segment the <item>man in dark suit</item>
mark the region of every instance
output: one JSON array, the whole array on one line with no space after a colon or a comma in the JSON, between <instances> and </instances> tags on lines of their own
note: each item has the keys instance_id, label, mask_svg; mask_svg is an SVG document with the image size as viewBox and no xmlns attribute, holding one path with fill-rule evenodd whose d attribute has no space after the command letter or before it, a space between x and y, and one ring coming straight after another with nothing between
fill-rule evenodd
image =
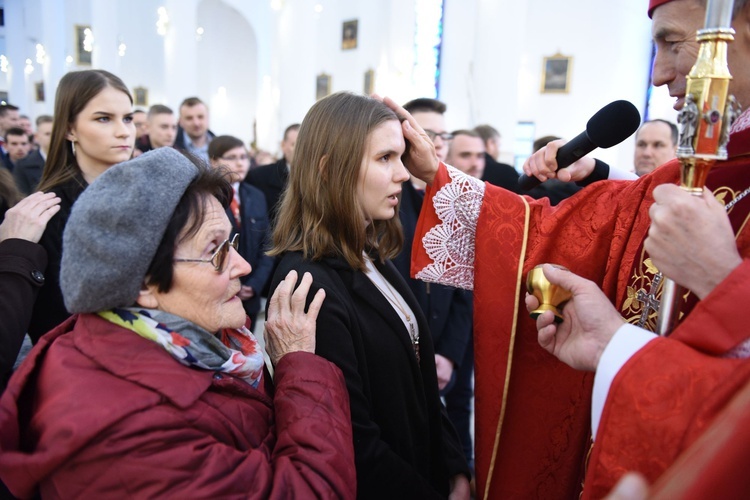
<instances>
[{"instance_id":1,"label":"man in dark suit","mask_svg":"<svg viewBox=\"0 0 750 500\"><path fill-rule=\"evenodd\" d=\"M0 166L5 168L12 172L14 166L12 161L10 160L5 138L7 130L19 126L19 108L9 103L0 104Z\"/></svg>"},{"instance_id":2,"label":"man in dark suit","mask_svg":"<svg viewBox=\"0 0 750 500\"><path fill-rule=\"evenodd\" d=\"M4 166L11 172L13 172L17 163L28 155L31 149L31 144L28 136L24 130L19 127L14 127L5 131L5 148L8 154L3 157Z\"/></svg>"},{"instance_id":3,"label":"man in dark suit","mask_svg":"<svg viewBox=\"0 0 750 500\"><path fill-rule=\"evenodd\" d=\"M424 196L424 183L413 177L403 183L399 214L404 234L404 245L400 254L393 259L394 265L407 282L418 301L421 309L427 318L435 349L435 362L439 388L445 399L447 413L458 433L465 457L473 469L473 448L470 431L473 363L472 332L472 292L446 286L427 283L410 278L411 251L417 221ZM445 161L452 135L446 131L444 116L446 105L436 99L420 98L411 101L404 106L420 124L433 142L438 159Z\"/></svg>"},{"instance_id":4,"label":"man in dark suit","mask_svg":"<svg viewBox=\"0 0 750 500\"><path fill-rule=\"evenodd\" d=\"M136 139L134 157L151 150L163 147L173 147L177 136L178 129L177 120L171 108L160 104L154 104L149 109L147 116L146 128L147 132Z\"/></svg>"},{"instance_id":5,"label":"man in dark suit","mask_svg":"<svg viewBox=\"0 0 750 500\"><path fill-rule=\"evenodd\" d=\"M296 123L286 127L281 144L282 158L276 162L253 169L247 174L246 182L260 190L265 197L267 208L269 223L268 241L271 242L271 235L275 226L280 200L288 181L289 173L293 163L294 151L300 124ZM260 295L264 297L270 297L269 288L272 280L268 280ZM280 259L274 258L273 268L270 274L272 277Z\"/></svg>"},{"instance_id":6,"label":"man in dark suit","mask_svg":"<svg viewBox=\"0 0 750 500\"><path fill-rule=\"evenodd\" d=\"M36 131L34 135L34 142L38 145L38 149L33 150L27 157L19 161L15 166L13 173L15 182L20 191L28 195L35 191L38 184L41 178L49 148L51 137L53 117L49 115L39 115L36 120Z\"/></svg>"},{"instance_id":7,"label":"man in dark suit","mask_svg":"<svg viewBox=\"0 0 750 500\"><path fill-rule=\"evenodd\" d=\"M271 229L275 226L275 224L279 201L288 181L289 171L293 164L294 150L300 125L298 124L292 124L286 128L281 145L283 157L277 162L255 168L250 171L246 180L252 185L256 187L262 191L266 199Z\"/></svg>"},{"instance_id":8,"label":"man in dark suit","mask_svg":"<svg viewBox=\"0 0 750 500\"><path fill-rule=\"evenodd\" d=\"M485 168L481 180L488 182L514 192L519 192L518 182L519 174L511 165L497 162L500 150L500 134L494 127L486 125L479 125L473 129L483 139L485 150Z\"/></svg>"},{"instance_id":9,"label":"man in dark suit","mask_svg":"<svg viewBox=\"0 0 750 500\"><path fill-rule=\"evenodd\" d=\"M446 162L450 165L473 177L484 180L484 176L486 165L484 144L479 134L472 130L461 129L452 132L453 138L449 146Z\"/></svg>"}]
</instances>

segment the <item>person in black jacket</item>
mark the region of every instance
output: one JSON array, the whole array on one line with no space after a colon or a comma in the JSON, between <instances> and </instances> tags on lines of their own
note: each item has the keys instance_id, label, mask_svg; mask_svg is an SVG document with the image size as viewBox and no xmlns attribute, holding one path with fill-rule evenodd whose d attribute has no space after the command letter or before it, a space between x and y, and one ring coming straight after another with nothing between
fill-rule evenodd
<instances>
[{"instance_id":1,"label":"person in black jacket","mask_svg":"<svg viewBox=\"0 0 750 500\"><path fill-rule=\"evenodd\" d=\"M274 259L266 254L270 232L265 197L260 190L243 181L249 169L250 163L248 152L241 140L232 136L218 136L209 145L208 154L213 168L224 167L230 171L234 198L226 211L232 226L232 232L240 234L239 252L250 264L252 268L251 272L241 278L242 286L239 296L243 303L244 308L251 321L250 331L254 330L261 304L261 292L270 281Z\"/></svg>"},{"instance_id":2,"label":"person in black jacket","mask_svg":"<svg viewBox=\"0 0 750 500\"><path fill-rule=\"evenodd\" d=\"M34 301L39 290L45 280L44 273L47 263L46 251L38 242L48 222L59 210L60 199L53 193L36 192L22 200L5 212L3 221L0 225L0 319L0 393L4 389L20 349L30 321Z\"/></svg>"},{"instance_id":3,"label":"person in black jacket","mask_svg":"<svg viewBox=\"0 0 750 500\"><path fill-rule=\"evenodd\" d=\"M286 128L281 145L283 155L281 159L273 163L266 165L262 165L250 171L246 180L252 185L261 190L266 198L267 208L271 223L273 229L276 218L279 201L288 181L289 173L293 163L295 146L300 125L295 123Z\"/></svg>"},{"instance_id":4,"label":"person in black jacket","mask_svg":"<svg viewBox=\"0 0 750 500\"><path fill-rule=\"evenodd\" d=\"M41 178L43 172L45 161L49 153L53 121L53 117L49 115L39 115L36 120L36 131L34 135L34 141L38 148L33 150L24 158L16 164L13 172L13 176L17 186L21 192L28 195L34 192Z\"/></svg>"},{"instance_id":5,"label":"person in black jacket","mask_svg":"<svg viewBox=\"0 0 750 500\"><path fill-rule=\"evenodd\" d=\"M261 191L265 197L270 228L268 237L270 241L270 232L274 230L280 200L287 184L294 157L294 151L300 125L295 123L286 128L281 145L283 155L281 159L276 162L253 169L248 173L246 181ZM262 297L270 297L270 279L267 284L261 291ZM278 259L274 258L271 275L278 264Z\"/></svg>"},{"instance_id":6,"label":"person in black jacket","mask_svg":"<svg viewBox=\"0 0 750 500\"><path fill-rule=\"evenodd\" d=\"M136 132L132 121L133 101L129 89L119 77L103 70L86 70L66 73L60 81L56 92L54 118L49 154L38 190L46 192L53 191L61 200L59 212L49 221L40 242L47 252L48 266L44 284L36 300L28 333L34 342L69 316L62 299L59 283L59 275L62 252L63 231L73 205L80 194L101 174L113 165L127 160L132 156Z\"/></svg>"},{"instance_id":7,"label":"person in black jacket","mask_svg":"<svg viewBox=\"0 0 750 500\"><path fill-rule=\"evenodd\" d=\"M359 498L444 498L451 494L460 499L469 497L469 470L458 439L439 398L434 348L427 320L409 287L389 259L399 253L404 239L397 214L402 184L410 177L401 160L406 147L399 117L379 100L351 93L337 93L319 100L309 111L301 125L289 181L281 203L270 254L283 256L271 284L272 289L291 271L310 272L314 280L307 301L321 288L327 295L317 319L316 353L335 363L343 371L349 391Z\"/></svg>"},{"instance_id":8,"label":"person in black jacket","mask_svg":"<svg viewBox=\"0 0 750 500\"><path fill-rule=\"evenodd\" d=\"M519 174L513 166L496 161L500 153L500 133L492 126L486 124L477 126L473 129L483 139L485 150L485 167L481 180L517 193L524 194L520 192L518 184Z\"/></svg>"},{"instance_id":9,"label":"person in black jacket","mask_svg":"<svg viewBox=\"0 0 750 500\"><path fill-rule=\"evenodd\" d=\"M467 462L473 466L473 445L471 433L471 407L473 395L472 378L473 374L472 317L473 298L471 292L452 287L427 283L410 277L411 252L416 226L424 195L422 182L412 176L408 181L404 182L399 215L404 234L404 246L400 254L393 259L394 264L409 285L428 320L435 347L435 359L439 387L444 398L447 413L459 436ZM444 116L446 105L436 99L420 98L405 104L405 108L426 131L435 145L437 157L444 162L454 139L444 139L452 135L445 132L446 128Z\"/></svg>"}]
</instances>

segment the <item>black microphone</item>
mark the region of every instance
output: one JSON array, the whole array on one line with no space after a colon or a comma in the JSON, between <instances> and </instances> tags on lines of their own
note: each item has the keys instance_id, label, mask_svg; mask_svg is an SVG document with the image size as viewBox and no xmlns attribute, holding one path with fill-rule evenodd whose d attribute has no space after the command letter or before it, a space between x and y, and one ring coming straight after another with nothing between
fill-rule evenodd
<instances>
[{"instance_id":1,"label":"black microphone","mask_svg":"<svg viewBox=\"0 0 750 500\"><path fill-rule=\"evenodd\" d=\"M620 143L630 136L638 129L640 122L640 114L633 104L624 100L617 100L601 108L587 123L586 130L562 146L557 152L556 159L558 166L558 170L567 167L598 147L603 148L608 148ZM532 189L542 182L535 177L522 174L518 182L521 189L526 190Z\"/></svg>"}]
</instances>

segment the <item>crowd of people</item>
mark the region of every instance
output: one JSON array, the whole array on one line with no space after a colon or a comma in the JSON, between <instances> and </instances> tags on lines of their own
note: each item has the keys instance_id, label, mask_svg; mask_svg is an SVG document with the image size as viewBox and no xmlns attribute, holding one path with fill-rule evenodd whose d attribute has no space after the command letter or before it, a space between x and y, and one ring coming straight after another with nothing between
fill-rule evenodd
<instances>
[{"instance_id":1,"label":"crowd of people","mask_svg":"<svg viewBox=\"0 0 750 500\"><path fill-rule=\"evenodd\" d=\"M208 106L196 96L184 99L176 113L165 104L135 111L131 92L117 75L98 69L66 73L57 87L53 116L37 116L35 132L13 104L0 105L0 485L15 497L67 498L112 496L393 498L591 498L700 497L702 492L731 496L750 491L744 468L749 462L746 424L750 414L750 340L737 314L748 297L748 254L750 114L740 114L730 133L729 158L712 168L701 197L679 189L678 127L664 120L647 120L637 131L633 175L623 174L588 156L559 171L555 158L563 138L540 137L523 171L544 182L529 193L519 189L516 169L500 162L500 133L490 125L448 129L445 102L419 97L401 105L390 99L341 91L316 101L301 122L285 128L278 160L234 137L210 131ZM705 12L702 0L649 0L657 51L653 83L667 86L681 108ZM730 91L739 102L750 102L750 77L738 63L750 53L750 2L735 0L733 22L738 37L729 49ZM531 319L540 302L523 290L527 272L541 264L547 280L571 292L558 320L549 310ZM680 322L669 338L655 335L659 283L665 275L689 291L679 303ZM34 347L19 358L26 334Z\"/></svg>"}]
</instances>

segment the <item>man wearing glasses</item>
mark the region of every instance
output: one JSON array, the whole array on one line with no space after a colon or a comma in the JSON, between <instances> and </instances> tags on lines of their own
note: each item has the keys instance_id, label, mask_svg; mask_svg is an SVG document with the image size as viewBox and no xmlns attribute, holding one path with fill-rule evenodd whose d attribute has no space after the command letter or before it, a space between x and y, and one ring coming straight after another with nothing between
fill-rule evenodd
<instances>
[{"instance_id":1,"label":"man wearing glasses","mask_svg":"<svg viewBox=\"0 0 750 500\"><path fill-rule=\"evenodd\" d=\"M472 296L470 292L451 287L426 283L410 278L409 269L411 257L411 249L417 221L422 204L425 184L414 176L403 184L399 214L404 234L404 246L402 252L392 261L409 285L428 320L435 347L435 360L440 394L444 397L449 417L458 432L466 458L473 470L473 451L470 430L472 388L471 381L471 370L473 366L473 352L471 348L472 310ZM440 101L428 98L420 98L411 101L404 106L420 124L434 144L435 150L439 160L445 162L453 136L446 131L444 115L447 106Z\"/></svg>"}]
</instances>

